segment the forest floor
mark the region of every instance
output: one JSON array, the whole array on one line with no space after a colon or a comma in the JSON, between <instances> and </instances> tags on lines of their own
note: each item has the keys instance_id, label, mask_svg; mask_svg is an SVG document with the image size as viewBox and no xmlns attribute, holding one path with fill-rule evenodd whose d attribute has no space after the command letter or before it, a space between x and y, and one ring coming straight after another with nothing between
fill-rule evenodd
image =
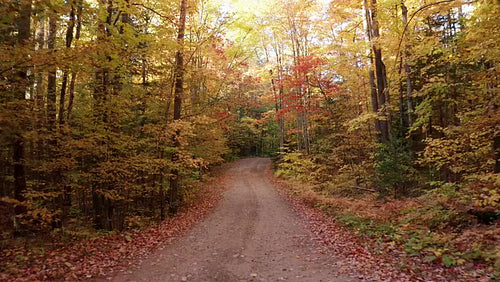
<instances>
[{"instance_id":1,"label":"forest floor","mask_svg":"<svg viewBox=\"0 0 500 282\"><path fill-rule=\"evenodd\" d=\"M376 254L372 250L374 241L368 238L363 238L337 223L335 219L299 196L294 194L284 181L278 179L272 175L270 159L253 158L240 160L230 165L222 179L227 188L222 201L209 216L184 236L135 266L113 277L112 281L374 281L489 281L487 277L463 272L459 267L449 268L436 264L425 263L414 258L408 258L404 252L395 247Z\"/></svg>"},{"instance_id":2,"label":"forest floor","mask_svg":"<svg viewBox=\"0 0 500 282\"><path fill-rule=\"evenodd\" d=\"M423 265L416 268L406 260L400 251L394 250L381 254L374 254L370 249L371 240L362 239L349 230L337 224L333 218L293 193L284 183L272 176L270 159L252 158L240 160L224 166L221 175L199 191L177 215L151 228L98 237L53 248L40 255L28 254L29 248L18 251L25 260L22 268L20 262L10 261L10 273L0 273L0 280L11 281L67 280L126 281L361 281L488 281L480 277L457 275L437 265ZM8 257L0 257L0 262L5 263Z\"/></svg>"},{"instance_id":3,"label":"forest floor","mask_svg":"<svg viewBox=\"0 0 500 282\"><path fill-rule=\"evenodd\" d=\"M226 187L220 174L231 164L224 164L214 172L214 177L206 177L206 180L193 187L196 191L185 197L185 203L177 214L155 225L141 229L135 229L119 232L97 233L87 238L78 237L72 240L63 240L59 237L52 238L49 233L46 238L25 238L23 242L0 249L0 281L67 281L101 279L109 279L121 271L127 271L134 265L151 255L154 251L165 247L177 238L183 236L192 229L194 225L205 218L218 204L222 198Z\"/></svg>"},{"instance_id":4,"label":"forest floor","mask_svg":"<svg viewBox=\"0 0 500 282\"><path fill-rule=\"evenodd\" d=\"M305 223L284 199L279 196L267 174L271 163L268 159L254 158L240 160L231 165L224 176L228 189L223 200L214 212L187 234L162 250L158 251L131 270L126 271L114 277L113 281L289 281L351 281L350 275L340 274L338 265L342 259L338 256L330 255L306 227Z\"/></svg>"}]
</instances>

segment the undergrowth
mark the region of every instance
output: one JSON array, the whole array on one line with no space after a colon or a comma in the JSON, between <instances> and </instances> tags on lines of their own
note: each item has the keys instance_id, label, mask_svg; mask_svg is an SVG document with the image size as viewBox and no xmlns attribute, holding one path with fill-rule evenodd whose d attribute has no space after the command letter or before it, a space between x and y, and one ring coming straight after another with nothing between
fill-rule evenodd
<instances>
[{"instance_id":1,"label":"undergrowth","mask_svg":"<svg viewBox=\"0 0 500 282\"><path fill-rule=\"evenodd\" d=\"M316 184L312 181L304 181L305 177L287 177L288 175L278 170L276 174L284 180L292 193L310 205L320 209L324 212L335 218L338 223L354 232L360 237L367 238L375 242L372 246L372 251L383 254L388 249L396 248L402 251L409 259L416 258L425 263L441 265L445 267L460 267L464 269L474 269L480 267L486 269L492 279L498 279L500 270L500 249L498 245L500 237L499 220L486 222L479 220L473 211L479 209L474 203L472 193L467 193L467 197L463 196L465 188L455 186L450 184L440 183L437 187L418 197L401 199L383 198L376 193L364 193L355 197L325 192L324 186Z\"/></svg>"},{"instance_id":2,"label":"undergrowth","mask_svg":"<svg viewBox=\"0 0 500 282\"><path fill-rule=\"evenodd\" d=\"M153 230L162 226L159 216L137 215L126 217L126 228L121 231L112 231L96 229L79 209L72 208L70 212L73 214L66 227L53 229L49 232L28 234L22 237L12 237L5 235L0 236L0 282L6 277L23 276L22 271L29 269L35 264L43 261L52 266L51 260L59 260L60 257L71 256L83 257L78 263L86 261L85 254L71 252L71 248L76 248L83 246L90 249L90 253L94 254L94 249L101 249L105 247L93 242L103 242L111 244L115 241L117 245L130 243L134 237L153 232L150 236L152 241L158 234ZM188 179L184 180L183 210L188 210L192 207L213 201L206 195L212 193L211 198L219 192L208 192L210 186L217 181L221 169L217 167L208 172L202 179ZM198 212L211 207L207 205L206 207L192 209ZM61 267L61 276L65 270ZM165 221L171 220L174 216Z\"/></svg>"}]
</instances>

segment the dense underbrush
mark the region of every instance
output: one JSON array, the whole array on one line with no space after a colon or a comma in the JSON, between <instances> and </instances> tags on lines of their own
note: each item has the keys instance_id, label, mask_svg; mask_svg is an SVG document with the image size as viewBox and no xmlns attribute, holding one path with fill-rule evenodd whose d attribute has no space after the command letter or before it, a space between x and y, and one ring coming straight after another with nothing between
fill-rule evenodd
<instances>
[{"instance_id":1,"label":"dense underbrush","mask_svg":"<svg viewBox=\"0 0 500 282\"><path fill-rule=\"evenodd\" d=\"M500 267L500 249L498 245L500 238L500 226L498 202L498 176L490 175L490 178L482 181L471 181L461 185L450 183L434 182L428 189L423 189L419 196L394 198L385 196L374 186L357 185L355 180L340 173L338 179L327 183L315 180L315 174L321 169L307 158L293 155L285 157L284 162L278 165L274 173L289 187L291 193L315 207L335 218L338 223L348 228L359 236L372 240L372 252L383 254L392 249L400 249L408 259L419 259L422 263L438 265L445 267L457 267L465 271L477 271L482 272L492 279L498 279Z\"/></svg>"},{"instance_id":2,"label":"dense underbrush","mask_svg":"<svg viewBox=\"0 0 500 282\"><path fill-rule=\"evenodd\" d=\"M157 218L141 216L136 216L130 219L126 230L118 231L108 231L95 229L92 225L83 220L71 222L64 230L58 229L43 234L35 233L29 236L0 240L2 249L0 253L0 281L42 281L67 280L72 281L100 277L109 277L116 271L126 269L132 264L155 249L177 237L182 235L212 209L221 198L225 186L222 182L217 169L204 176L203 181L189 181L190 186L185 188L184 203L177 214L173 215L162 221Z\"/></svg>"}]
</instances>

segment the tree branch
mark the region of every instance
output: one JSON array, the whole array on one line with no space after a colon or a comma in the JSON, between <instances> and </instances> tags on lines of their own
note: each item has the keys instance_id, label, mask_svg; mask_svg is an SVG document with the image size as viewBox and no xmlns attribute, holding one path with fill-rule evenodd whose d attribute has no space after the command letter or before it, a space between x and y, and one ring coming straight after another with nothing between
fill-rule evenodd
<instances>
[{"instance_id":1,"label":"tree branch","mask_svg":"<svg viewBox=\"0 0 500 282\"><path fill-rule=\"evenodd\" d=\"M415 16L422 11L433 6L439 5L441 4L448 3L456 1L457 0L442 0L444 1L440 1L433 3L427 4L421 7L413 13L403 29L403 32L399 41L395 63L396 64L400 55L401 47L404 38L409 25Z\"/></svg>"},{"instance_id":2,"label":"tree branch","mask_svg":"<svg viewBox=\"0 0 500 282\"><path fill-rule=\"evenodd\" d=\"M167 16L164 15L152 8L144 5L145 4L139 3L132 3L132 5L141 7L153 13L161 18L165 20L167 20L171 23L175 25L175 21L173 17Z\"/></svg>"}]
</instances>

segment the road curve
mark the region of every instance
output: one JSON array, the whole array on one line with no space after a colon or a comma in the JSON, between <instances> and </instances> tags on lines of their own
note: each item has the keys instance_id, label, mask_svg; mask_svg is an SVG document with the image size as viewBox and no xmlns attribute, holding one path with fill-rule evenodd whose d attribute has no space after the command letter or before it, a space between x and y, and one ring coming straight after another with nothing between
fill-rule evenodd
<instances>
[{"instance_id":1,"label":"road curve","mask_svg":"<svg viewBox=\"0 0 500 282\"><path fill-rule=\"evenodd\" d=\"M225 173L225 180L229 188L225 193L224 198L214 212L196 226L186 235L165 248L154 253L128 274L123 273L115 277L112 281L349 281L350 279L338 276L335 264L336 258L318 252L319 247L299 217L278 194L266 176L266 172L271 162L263 157L240 160L231 165Z\"/></svg>"}]
</instances>

